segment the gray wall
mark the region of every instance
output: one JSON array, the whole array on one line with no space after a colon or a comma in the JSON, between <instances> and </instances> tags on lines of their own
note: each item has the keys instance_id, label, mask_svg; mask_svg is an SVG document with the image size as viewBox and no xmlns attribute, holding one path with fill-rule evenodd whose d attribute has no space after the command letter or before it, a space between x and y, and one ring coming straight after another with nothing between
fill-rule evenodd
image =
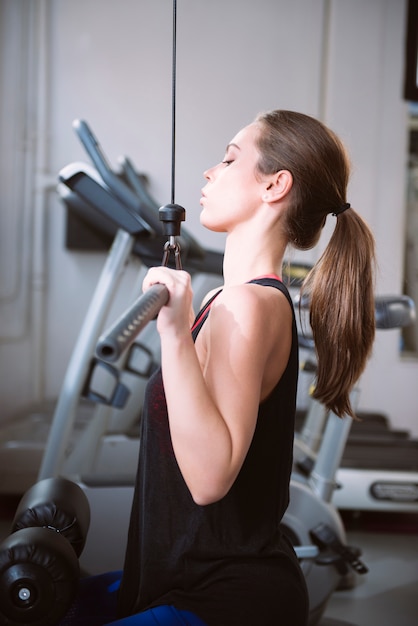
<instances>
[{"instance_id":1,"label":"gray wall","mask_svg":"<svg viewBox=\"0 0 418 626\"><path fill-rule=\"evenodd\" d=\"M0 419L6 419L43 400L57 397L71 351L105 258L104 254L71 252L64 248L65 211L55 191L57 172L71 160L89 161L71 127L77 117L88 121L114 166L121 154L129 155L139 170L149 174L152 194L161 205L170 201L171 129L171 48L172 8L169 0L1 0L0 125L1 134L0 289L0 393L2 409ZM377 293L402 293L407 145L407 104L402 100L405 0L178 0L177 99L177 155L176 200L187 208L187 227L204 245L221 250L223 237L204 231L199 224L199 191L203 182L202 172L222 157L225 145L238 129L263 109L290 108L318 116L340 134L352 156L353 172L348 200L369 221L377 240L379 268ZM395 424L418 432L416 413L418 402L418 360L400 357L398 331L378 333L373 357L362 380L361 408L385 411ZM134 262L127 270L119 299L111 315L127 307L139 267ZM292 258L314 260L322 250L333 224L332 218L317 249L303 257L296 252Z\"/></svg>"}]
</instances>

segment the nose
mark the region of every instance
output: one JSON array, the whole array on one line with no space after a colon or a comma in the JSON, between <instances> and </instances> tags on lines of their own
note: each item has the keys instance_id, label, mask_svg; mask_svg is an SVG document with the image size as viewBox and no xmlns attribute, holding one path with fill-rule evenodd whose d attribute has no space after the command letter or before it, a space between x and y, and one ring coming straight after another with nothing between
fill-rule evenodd
<instances>
[{"instance_id":1,"label":"nose","mask_svg":"<svg viewBox=\"0 0 418 626\"><path fill-rule=\"evenodd\" d=\"M205 179L209 181L212 179L213 179L213 174L215 167L212 167L204 171L203 175Z\"/></svg>"}]
</instances>

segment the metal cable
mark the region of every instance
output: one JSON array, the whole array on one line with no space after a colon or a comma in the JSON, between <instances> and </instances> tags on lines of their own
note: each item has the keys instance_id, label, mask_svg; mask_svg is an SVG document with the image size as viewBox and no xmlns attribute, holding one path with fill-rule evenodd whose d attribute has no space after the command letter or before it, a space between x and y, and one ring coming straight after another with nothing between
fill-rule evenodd
<instances>
[{"instance_id":1,"label":"metal cable","mask_svg":"<svg viewBox=\"0 0 418 626\"><path fill-rule=\"evenodd\" d=\"M171 203L175 204L175 170L176 126L176 67L177 37L177 0L173 0L173 32L172 39L173 37L172 50L172 144L171 167Z\"/></svg>"}]
</instances>

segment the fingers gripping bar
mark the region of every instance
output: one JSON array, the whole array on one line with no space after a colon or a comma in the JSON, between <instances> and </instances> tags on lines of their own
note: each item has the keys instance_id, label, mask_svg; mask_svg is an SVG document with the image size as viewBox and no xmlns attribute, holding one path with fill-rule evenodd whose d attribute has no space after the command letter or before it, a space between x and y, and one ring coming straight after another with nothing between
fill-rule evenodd
<instances>
[{"instance_id":1,"label":"fingers gripping bar","mask_svg":"<svg viewBox=\"0 0 418 626\"><path fill-rule=\"evenodd\" d=\"M169 296L168 288L161 284L155 284L145 293L138 298L131 306L114 324L107 332L100 337L96 346L96 356L104 362L112 363L118 360L126 349L130 347L146 324L155 318L162 307L168 302ZM180 224L185 218L185 209L178 204L169 204L159 208L159 218L164 224L164 230L169 239L166 244L164 250L162 265L168 265L170 252L174 252L176 268L181 269L180 247L175 238L180 234Z\"/></svg>"}]
</instances>

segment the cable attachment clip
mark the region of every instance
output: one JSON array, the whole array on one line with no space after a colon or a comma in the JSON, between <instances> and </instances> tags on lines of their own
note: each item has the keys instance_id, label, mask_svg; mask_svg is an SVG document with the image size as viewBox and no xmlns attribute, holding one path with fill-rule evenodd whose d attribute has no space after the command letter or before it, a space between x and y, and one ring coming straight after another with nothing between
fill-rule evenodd
<instances>
[{"instance_id":1,"label":"cable attachment clip","mask_svg":"<svg viewBox=\"0 0 418 626\"><path fill-rule=\"evenodd\" d=\"M171 252L174 254L175 266L177 270L182 270L181 253L181 247L177 242L173 242L169 240L165 243L163 256L162 263L163 266L168 266Z\"/></svg>"},{"instance_id":2,"label":"cable attachment clip","mask_svg":"<svg viewBox=\"0 0 418 626\"><path fill-rule=\"evenodd\" d=\"M181 221L185 221L185 209L177 204L167 204L159 208L159 219L164 223L164 232L169 238L164 247L162 265L167 266L169 262L170 252L174 252L175 264L176 269L182 269L181 258L180 254L181 248L175 237L180 236L180 227Z\"/></svg>"}]
</instances>

